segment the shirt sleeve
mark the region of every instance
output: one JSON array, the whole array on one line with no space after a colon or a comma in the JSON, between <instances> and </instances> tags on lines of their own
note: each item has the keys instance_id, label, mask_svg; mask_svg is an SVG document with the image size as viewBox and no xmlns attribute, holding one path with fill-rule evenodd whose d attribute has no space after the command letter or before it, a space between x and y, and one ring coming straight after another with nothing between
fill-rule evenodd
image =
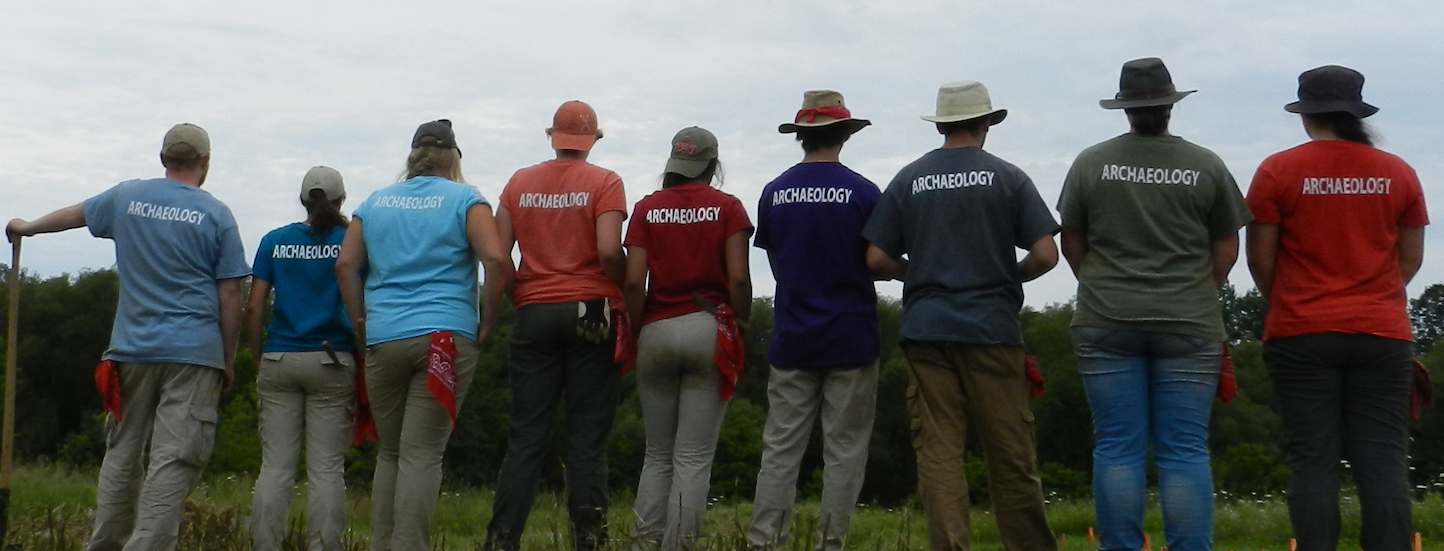
<instances>
[{"instance_id":1,"label":"shirt sleeve","mask_svg":"<svg viewBox=\"0 0 1444 551\"><path fill-rule=\"evenodd\" d=\"M727 195L730 200L726 207L727 213L727 217L725 231L725 236L729 237L738 232L746 232L750 236L754 227L741 201L734 196Z\"/></svg>"},{"instance_id":2,"label":"shirt sleeve","mask_svg":"<svg viewBox=\"0 0 1444 551\"><path fill-rule=\"evenodd\" d=\"M1282 220L1282 211L1276 191L1276 180L1272 171L1273 167L1272 159L1266 159L1257 170L1250 185L1246 200L1248 207L1252 214L1256 224L1280 224Z\"/></svg>"},{"instance_id":3,"label":"shirt sleeve","mask_svg":"<svg viewBox=\"0 0 1444 551\"><path fill-rule=\"evenodd\" d=\"M239 235L238 229L232 214L228 208L223 211L223 215L219 230L216 263L214 267L215 279L219 280L243 277L250 275L251 271L245 260L244 247Z\"/></svg>"},{"instance_id":4,"label":"shirt sleeve","mask_svg":"<svg viewBox=\"0 0 1444 551\"><path fill-rule=\"evenodd\" d=\"M1018 203L1016 207L1017 219L1015 226L1015 246L1022 249L1031 249L1034 243L1046 236L1056 234L1060 228L1030 178L1018 170L1019 178L1018 192L1015 196Z\"/></svg>"},{"instance_id":5,"label":"shirt sleeve","mask_svg":"<svg viewBox=\"0 0 1444 551\"><path fill-rule=\"evenodd\" d=\"M101 238L113 238L113 233L115 212L120 193L119 189L121 185L117 185L83 202L82 207L88 229L93 236Z\"/></svg>"},{"instance_id":6,"label":"shirt sleeve","mask_svg":"<svg viewBox=\"0 0 1444 551\"><path fill-rule=\"evenodd\" d=\"M607 171L606 179L598 195L595 210L596 217L608 212L618 211L626 218L626 203L624 186L620 177L613 172Z\"/></svg>"},{"instance_id":7,"label":"shirt sleeve","mask_svg":"<svg viewBox=\"0 0 1444 551\"><path fill-rule=\"evenodd\" d=\"M1236 235L1239 229L1250 222L1253 218L1233 176L1221 162L1216 180L1217 186L1214 203L1210 211L1208 220L1210 237L1213 241L1232 235Z\"/></svg>"},{"instance_id":8,"label":"shirt sleeve","mask_svg":"<svg viewBox=\"0 0 1444 551\"><path fill-rule=\"evenodd\" d=\"M1086 230L1088 226L1086 211L1086 205L1083 197L1084 193L1084 184L1080 171L1081 157L1073 163L1066 176L1056 207L1059 213L1062 226L1078 230Z\"/></svg>"},{"instance_id":9,"label":"shirt sleeve","mask_svg":"<svg viewBox=\"0 0 1444 551\"><path fill-rule=\"evenodd\" d=\"M882 193L863 230L862 235L866 240L892 257L899 257L907 253L901 225L902 196L905 192L905 185L900 178L896 177Z\"/></svg>"},{"instance_id":10,"label":"shirt sleeve","mask_svg":"<svg viewBox=\"0 0 1444 551\"><path fill-rule=\"evenodd\" d=\"M637 204L628 224L627 233L623 244L627 246L636 246L645 249L647 246L647 238L646 231L647 229L646 218L643 212L645 199Z\"/></svg>"},{"instance_id":11,"label":"shirt sleeve","mask_svg":"<svg viewBox=\"0 0 1444 551\"><path fill-rule=\"evenodd\" d=\"M253 278L271 283L275 283L272 250L273 251L276 232L274 231L264 236L260 243L253 262L253 267L252 274Z\"/></svg>"},{"instance_id":12,"label":"shirt sleeve","mask_svg":"<svg viewBox=\"0 0 1444 551\"><path fill-rule=\"evenodd\" d=\"M770 250L773 246L770 237L770 231L771 225L769 217L772 206L770 189L765 187L758 203L758 216L754 240L754 246L759 249Z\"/></svg>"},{"instance_id":13,"label":"shirt sleeve","mask_svg":"<svg viewBox=\"0 0 1444 551\"><path fill-rule=\"evenodd\" d=\"M1421 185L1414 170L1406 166L1405 172L1408 176L1407 182L1408 188L1408 194L1405 198L1404 207L1398 219L1398 225L1413 227L1422 227L1430 224Z\"/></svg>"}]
</instances>

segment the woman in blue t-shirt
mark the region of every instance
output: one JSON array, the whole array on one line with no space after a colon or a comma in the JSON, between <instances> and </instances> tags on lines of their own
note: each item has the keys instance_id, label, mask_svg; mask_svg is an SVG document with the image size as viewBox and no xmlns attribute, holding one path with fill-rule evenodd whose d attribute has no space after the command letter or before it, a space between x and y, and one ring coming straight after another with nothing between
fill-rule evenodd
<instances>
[{"instance_id":1,"label":"woman in blue t-shirt","mask_svg":"<svg viewBox=\"0 0 1444 551\"><path fill-rule=\"evenodd\" d=\"M460 158L450 121L440 120L421 124L414 136L402 181L374 193L356 209L342 245L335 273L358 340L366 346L365 382L380 443L372 489L372 548L399 551L431 549L429 531L440 488L442 456L479 358L480 345L493 326L502 295L512 282L514 269L504 248L490 206L475 188L461 182ZM485 268L483 307L478 325L478 257Z\"/></svg>"},{"instance_id":2,"label":"woman in blue t-shirt","mask_svg":"<svg viewBox=\"0 0 1444 551\"><path fill-rule=\"evenodd\" d=\"M302 440L306 441L306 470L308 482L307 530L311 548L338 549L345 526L344 462L352 434L356 393L352 327L343 312L334 267L348 221L339 209L346 196L341 175L330 167L318 166L309 170L303 179L300 199L307 212L306 220L272 230L262 240L254 262L253 278L246 318L252 353L259 353L257 388L260 400L260 434L263 449L262 466L254 490L250 528L255 550L278 550L285 532ZM261 324L266 300L274 289L275 296L264 348L261 344Z\"/></svg>"}]
</instances>

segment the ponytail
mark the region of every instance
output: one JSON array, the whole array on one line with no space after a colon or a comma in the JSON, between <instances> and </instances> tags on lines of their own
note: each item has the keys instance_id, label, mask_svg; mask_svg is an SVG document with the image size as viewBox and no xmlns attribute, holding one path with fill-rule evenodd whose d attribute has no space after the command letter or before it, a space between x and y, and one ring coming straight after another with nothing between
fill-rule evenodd
<instances>
[{"instance_id":1,"label":"ponytail","mask_svg":"<svg viewBox=\"0 0 1444 551\"><path fill-rule=\"evenodd\" d=\"M333 228L347 228L350 222L339 210L340 200L333 202L326 199L325 191L320 189L312 189L307 200L302 203L306 207L311 229L311 238L319 243L324 240Z\"/></svg>"},{"instance_id":2,"label":"ponytail","mask_svg":"<svg viewBox=\"0 0 1444 551\"><path fill-rule=\"evenodd\" d=\"M1303 116L1317 124L1330 130L1340 139L1373 147L1377 138L1371 128L1360 118L1348 112L1303 113Z\"/></svg>"}]
</instances>

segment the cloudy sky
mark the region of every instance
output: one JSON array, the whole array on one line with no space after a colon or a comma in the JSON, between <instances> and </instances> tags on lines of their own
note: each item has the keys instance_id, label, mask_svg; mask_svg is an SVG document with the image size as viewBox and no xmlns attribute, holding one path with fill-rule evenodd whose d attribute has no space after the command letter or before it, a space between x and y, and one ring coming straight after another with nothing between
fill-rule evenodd
<instances>
[{"instance_id":1,"label":"cloudy sky","mask_svg":"<svg viewBox=\"0 0 1444 551\"><path fill-rule=\"evenodd\" d=\"M1244 189L1263 157L1306 140L1297 119L1280 108L1294 98L1298 72L1324 64L1350 65L1366 75L1365 99L1383 109L1369 120L1383 136L1382 148L1400 155L1417 169L1436 214L1444 208L1443 106L1444 44L1438 33L1444 10L1436 1L1056 1L885 0L680 2L676 0L404 2L250 0L246 2L28 2L7 4L0 22L0 219L32 218L87 198L122 180L162 175L156 156L163 133L175 122L191 122L209 129L215 150L207 189L233 208L250 255L266 231L304 217L296 197L305 169L321 163L341 170L353 202L396 180L416 124L441 117L454 120L468 181L495 198L512 172L552 156L543 132L557 104L579 98L595 106L606 134L591 160L622 175L632 203L655 189L673 132L697 124L718 134L727 175L724 188L754 210L762 186L801 157L796 144L775 129L798 109L804 89L841 90L854 114L875 123L848 143L843 161L882 186L906 163L941 143L939 135L917 116L931 112L939 84L965 79L982 81L1011 116L991 133L986 148L1029 172L1047 203L1055 203L1066 168L1079 150L1127 130L1123 115L1096 106L1116 92L1119 67L1129 58L1163 57L1181 89L1199 89L1174 110L1174 132L1220 153ZM26 240L24 266L45 276L111 266L111 245L79 231ZM1070 300L1076 283L1062 266L1025 288L1034 306ZM1412 296L1444 278L1444 235L1431 230L1423 269L1410 288ZM755 287L764 296L774 289L762 254L753 254ZM1241 261L1231 280L1252 287ZM887 283L880 292L896 296L901 286Z\"/></svg>"}]
</instances>

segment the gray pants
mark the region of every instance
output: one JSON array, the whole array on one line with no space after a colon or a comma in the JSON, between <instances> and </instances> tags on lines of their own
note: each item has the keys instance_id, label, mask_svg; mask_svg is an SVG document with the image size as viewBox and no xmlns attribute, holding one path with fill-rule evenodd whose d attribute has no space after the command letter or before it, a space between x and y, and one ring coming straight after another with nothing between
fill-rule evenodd
<instances>
[{"instance_id":1,"label":"gray pants","mask_svg":"<svg viewBox=\"0 0 1444 551\"><path fill-rule=\"evenodd\" d=\"M143 364L121 363L119 367L123 401L122 422L107 417L107 447L98 482L94 530L86 549L92 551L174 550L185 504L213 450L223 372L219 369L189 364ZM149 468L145 471L142 462L147 440L151 442Z\"/></svg>"},{"instance_id":2,"label":"gray pants","mask_svg":"<svg viewBox=\"0 0 1444 551\"><path fill-rule=\"evenodd\" d=\"M876 407L878 364L875 360L863 367L814 371L772 368L768 384L769 412L763 439L762 466L757 479L752 524L747 536L749 545L759 549L786 549L800 466L815 420L821 415L824 462L823 491L817 519L816 550L842 550L849 528L851 514L862 487Z\"/></svg>"},{"instance_id":3,"label":"gray pants","mask_svg":"<svg viewBox=\"0 0 1444 551\"><path fill-rule=\"evenodd\" d=\"M643 328L638 343L637 383L646 433L645 460L637 490L634 511L637 518L634 535L644 549L696 549L698 533L703 523L710 482L710 471L727 405L718 394L722 378L714 360L717 323L711 313L699 312L651 323Z\"/></svg>"},{"instance_id":4,"label":"gray pants","mask_svg":"<svg viewBox=\"0 0 1444 551\"><path fill-rule=\"evenodd\" d=\"M290 504L295 488L297 466L304 436L308 503L306 519L308 548L314 551L340 551L340 538L345 529L345 456L351 445L355 408L355 361L350 353L338 353L341 364L335 364L325 352L273 352L263 354L258 370L257 387L260 399L259 427L262 445L262 464L253 495L250 529L253 548L258 551L274 551L279 549L286 530Z\"/></svg>"},{"instance_id":5,"label":"gray pants","mask_svg":"<svg viewBox=\"0 0 1444 551\"><path fill-rule=\"evenodd\" d=\"M372 487L372 551L428 551L431 547L429 532L442 481L442 459L453 425L448 413L427 390L427 353L431 337L422 336L374 345L367 354L366 384L379 439L379 449ZM457 379L455 392L456 406L459 412L474 374L480 351L476 342L456 334L454 341L458 352L455 362Z\"/></svg>"}]
</instances>

